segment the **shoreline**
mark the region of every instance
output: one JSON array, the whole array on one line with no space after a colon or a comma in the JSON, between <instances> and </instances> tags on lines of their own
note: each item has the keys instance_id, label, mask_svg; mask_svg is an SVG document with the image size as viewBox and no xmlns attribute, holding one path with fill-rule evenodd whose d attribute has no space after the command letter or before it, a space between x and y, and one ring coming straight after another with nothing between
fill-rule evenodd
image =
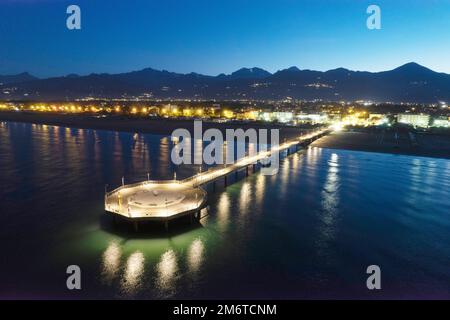
<instances>
[{"instance_id":1,"label":"shoreline","mask_svg":"<svg viewBox=\"0 0 450 320\"><path fill-rule=\"evenodd\" d=\"M83 129L102 130L125 132L164 135L170 136L174 130L181 128L186 129L192 134L194 130L194 120L155 118L131 118L115 116L106 116L108 117L80 115L27 113L17 112L0 112L0 121L28 123ZM202 121L202 131L213 128L220 130L224 134L227 129L241 129L246 130L252 128L257 129L279 129L280 137L280 143L285 139L293 138L315 127L292 127L280 125L256 123L250 122L226 122L222 123L206 121Z\"/></svg>"},{"instance_id":2,"label":"shoreline","mask_svg":"<svg viewBox=\"0 0 450 320\"><path fill-rule=\"evenodd\" d=\"M450 136L442 136L435 134L417 134L417 145L412 145L408 133L395 131L389 132L373 131L368 130L355 132L351 131L335 132L321 138L309 146L340 150L371 152L437 158L450 159ZM87 115L29 113L18 112L0 112L0 121L40 124L73 128L152 134L170 136L175 129L182 128L186 129L193 135L194 120L180 119L130 118L118 116L111 116L103 117ZM202 126L203 131L212 128L218 129L224 134L226 129L241 129L246 130L250 128L259 129L280 129L280 142L296 137L312 127L292 127L267 123L249 122L227 122L221 123L217 122L203 121ZM394 138L395 133L399 136Z\"/></svg>"}]
</instances>

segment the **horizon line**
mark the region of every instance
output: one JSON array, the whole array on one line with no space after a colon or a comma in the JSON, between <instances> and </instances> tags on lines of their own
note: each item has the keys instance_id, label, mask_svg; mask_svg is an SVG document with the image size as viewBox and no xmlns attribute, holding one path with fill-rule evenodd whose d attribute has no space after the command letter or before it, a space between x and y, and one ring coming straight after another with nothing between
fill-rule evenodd
<instances>
[{"instance_id":1,"label":"horizon line","mask_svg":"<svg viewBox=\"0 0 450 320\"><path fill-rule=\"evenodd\" d=\"M414 61L409 61L391 69L375 71L361 70L355 70L344 67L337 67L330 69L325 70L321 70L310 68L306 68L302 69L295 65L290 66L285 68L278 69L277 71L272 72L264 68L258 66L248 67L241 67L229 73L222 72L217 74L213 74L201 73L195 71L185 72L167 70L166 68L145 67L138 69L133 69L128 71L114 72L93 72L82 74L74 72L70 72L62 75L44 76L40 76L33 73L29 71L25 71L14 73L5 73L7 74L0 73L0 76L15 76L23 74L27 74L42 80L54 78L59 78L71 76L75 75L79 77L84 77L92 75L113 75L124 74L134 72L139 72L148 69L150 69L161 72L166 72L184 75L194 74L211 77L217 77L223 75L228 76L234 73L243 69L254 69L256 68L267 72L273 75L278 72L295 68L299 69L301 71L306 71L327 72L336 70L341 69L347 70L351 72L359 72L378 73L392 71L404 66L409 65L417 65L424 68L428 69L434 72L439 73L450 75L450 73L442 71L437 71L430 68Z\"/></svg>"}]
</instances>

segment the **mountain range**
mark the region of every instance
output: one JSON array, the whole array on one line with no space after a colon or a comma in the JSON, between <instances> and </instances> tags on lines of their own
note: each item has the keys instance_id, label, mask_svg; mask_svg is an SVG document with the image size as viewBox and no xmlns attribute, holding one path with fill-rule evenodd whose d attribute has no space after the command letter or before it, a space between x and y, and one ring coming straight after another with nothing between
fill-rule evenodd
<instances>
[{"instance_id":1,"label":"mountain range","mask_svg":"<svg viewBox=\"0 0 450 320\"><path fill-rule=\"evenodd\" d=\"M14 75L0 75L0 84L6 84L23 82L35 80L39 79L38 78L33 76L27 72L23 72L25 73L22 73Z\"/></svg>"},{"instance_id":2,"label":"mountain range","mask_svg":"<svg viewBox=\"0 0 450 320\"><path fill-rule=\"evenodd\" d=\"M62 77L39 79L27 73L10 76L0 76L0 100L20 99L46 100L71 99L87 97L104 98L118 98L142 96L157 98L185 98L226 100L239 99L260 99L280 100L288 98L308 100L320 99L330 101L341 101L369 100L380 102L405 102L432 103L440 101L450 101L450 74L436 72L416 63L408 63L392 70L379 72L353 71L343 68L326 71L301 70L295 66L272 73L260 68L243 68L227 75L209 76L196 73L184 74L149 68L138 71L116 74L92 74L84 76L73 74Z\"/></svg>"}]
</instances>

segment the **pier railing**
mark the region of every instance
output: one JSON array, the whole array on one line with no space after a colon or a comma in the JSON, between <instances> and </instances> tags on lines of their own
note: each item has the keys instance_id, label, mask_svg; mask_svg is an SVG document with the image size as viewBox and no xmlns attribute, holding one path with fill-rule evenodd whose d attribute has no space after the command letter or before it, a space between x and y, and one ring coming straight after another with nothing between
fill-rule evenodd
<instances>
[{"instance_id":1,"label":"pier railing","mask_svg":"<svg viewBox=\"0 0 450 320\"><path fill-rule=\"evenodd\" d=\"M201 209L206 202L207 192L202 188L197 188L199 189L185 191L185 198L189 201L178 203L173 205L168 203L160 206L151 208L130 203L125 203L121 205L116 204L116 198L109 198L105 197L105 210L130 218L144 218L163 217L176 215L178 214ZM144 187L144 184L140 185ZM140 187L138 185L134 187Z\"/></svg>"},{"instance_id":2,"label":"pier railing","mask_svg":"<svg viewBox=\"0 0 450 320\"><path fill-rule=\"evenodd\" d=\"M150 184L163 184L174 183L181 184L183 180L145 180L145 181L129 184L122 185L119 187L111 191L105 193L105 197L108 197L115 193L120 191L123 189L127 188L131 188L143 186Z\"/></svg>"}]
</instances>

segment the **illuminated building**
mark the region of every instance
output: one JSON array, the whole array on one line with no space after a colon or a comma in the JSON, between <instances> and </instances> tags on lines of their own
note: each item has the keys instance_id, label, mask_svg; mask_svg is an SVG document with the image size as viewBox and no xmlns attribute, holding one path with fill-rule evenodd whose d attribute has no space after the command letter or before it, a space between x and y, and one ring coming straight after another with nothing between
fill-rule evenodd
<instances>
[{"instance_id":1,"label":"illuminated building","mask_svg":"<svg viewBox=\"0 0 450 320\"><path fill-rule=\"evenodd\" d=\"M287 123L293 120L293 113L291 112L273 112L272 114L272 118L281 123Z\"/></svg>"},{"instance_id":2,"label":"illuminated building","mask_svg":"<svg viewBox=\"0 0 450 320\"><path fill-rule=\"evenodd\" d=\"M435 127L450 127L450 118L448 117L438 117L432 121L432 126Z\"/></svg>"},{"instance_id":3,"label":"illuminated building","mask_svg":"<svg viewBox=\"0 0 450 320\"><path fill-rule=\"evenodd\" d=\"M369 114L368 123L370 125L378 125L387 124L389 121L386 115L382 114L378 114L373 113Z\"/></svg>"},{"instance_id":4,"label":"illuminated building","mask_svg":"<svg viewBox=\"0 0 450 320\"><path fill-rule=\"evenodd\" d=\"M302 123L319 124L327 123L328 121L329 120L327 115L321 114L298 114L296 117L298 123Z\"/></svg>"},{"instance_id":5,"label":"illuminated building","mask_svg":"<svg viewBox=\"0 0 450 320\"><path fill-rule=\"evenodd\" d=\"M415 127L428 127L430 122L430 115L422 114L399 114L397 118L398 123L406 124L411 125Z\"/></svg>"}]
</instances>

